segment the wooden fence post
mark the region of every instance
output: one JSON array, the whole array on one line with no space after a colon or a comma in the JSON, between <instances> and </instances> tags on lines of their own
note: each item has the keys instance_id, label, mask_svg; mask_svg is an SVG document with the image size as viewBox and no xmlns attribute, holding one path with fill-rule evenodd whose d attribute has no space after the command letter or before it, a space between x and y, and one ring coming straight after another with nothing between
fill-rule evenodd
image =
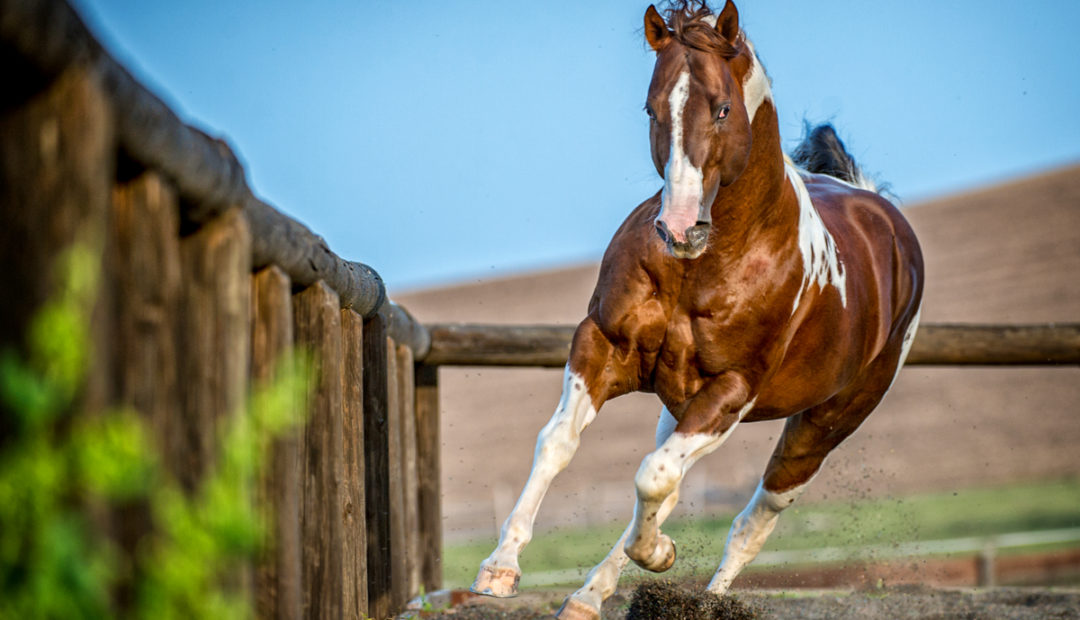
<instances>
[{"instance_id":1,"label":"wooden fence post","mask_svg":"<svg viewBox=\"0 0 1080 620\"><path fill-rule=\"evenodd\" d=\"M295 429L287 435L275 439L271 445L262 447L269 452L258 490L260 504L270 518L271 528L267 548L259 559L256 575L256 613L259 618L298 619L302 612L301 526L300 517L301 492L300 429ZM267 385L284 374L280 364L290 361L285 355L293 350L294 327L290 280L281 269L271 265L252 276L252 379L257 384Z\"/></svg>"},{"instance_id":2,"label":"wooden fence post","mask_svg":"<svg viewBox=\"0 0 1080 620\"><path fill-rule=\"evenodd\" d=\"M419 509L420 550L422 559L421 582L426 592L433 592L442 588L442 553L441 476L440 453L438 367L418 364L415 369L415 397L417 456L417 472Z\"/></svg>"},{"instance_id":3,"label":"wooden fence post","mask_svg":"<svg viewBox=\"0 0 1080 620\"><path fill-rule=\"evenodd\" d=\"M381 619L390 615L392 606L391 575L389 456L388 410L389 388L387 370L387 324L384 316L376 315L364 323L363 338L363 368L365 485L366 501L369 615Z\"/></svg>"},{"instance_id":4,"label":"wooden fence post","mask_svg":"<svg viewBox=\"0 0 1080 620\"><path fill-rule=\"evenodd\" d=\"M156 173L148 172L113 189L110 241L106 249L106 286L111 287L113 298L123 301L111 307L112 342L110 359L97 371L110 375L112 404L138 411L158 446L167 446L171 429L179 418L174 311L180 287L179 220L176 195ZM135 557L141 540L152 531L149 501L113 503L109 515L112 537L127 556ZM124 586L117 593L119 609L129 609L135 593Z\"/></svg>"},{"instance_id":5,"label":"wooden fence post","mask_svg":"<svg viewBox=\"0 0 1080 620\"><path fill-rule=\"evenodd\" d=\"M49 84L19 62L16 55L4 53L5 84L0 107L0 260L5 267L0 273L4 302L0 306L0 346L25 352L27 328L41 306L57 292L58 259L77 242L85 243L95 263L91 268L99 269L107 222L110 193L115 175L115 137L111 110L101 86L88 70L73 66ZM112 336L99 328L93 334L96 351L89 381L104 384L112 378L102 376L109 364L104 363ZM0 439L5 436L10 419L0 403ZM106 395L97 393L94 405L105 405ZM98 306L108 302L104 295L99 295Z\"/></svg>"},{"instance_id":6,"label":"wooden fence post","mask_svg":"<svg viewBox=\"0 0 1080 620\"><path fill-rule=\"evenodd\" d=\"M191 491L213 465L217 432L223 419L240 411L245 402L249 377L251 240L245 217L237 210L231 210L180 241L181 265L181 286L177 351L183 429L175 433L167 457L185 488Z\"/></svg>"},{"instance_id":7,"label":"wooden fence post","mask_svg":"<svg viewBox=\"0 0 1080 620\"><path fill-rule=\"evenodd\" d=\"M338 296L320 281L294 296L294 317L297 346L310 352L315 364L316 382L308 401L308 421L301 453L304 485L302 507L304 616L314 619L335 619L343 617L344 584L343 579L344 530L341 515L341 487L344 476L344 457L341 436L344 431L342 400L342 337Z\"/></svg>"},{"instance_id":8,"label":"wooden fence post","mask_svg":"<svg viewBox=\"0 0 1080 620\"><path fill-rule=\"evenodd\" d=\"M404 587L405 591L404 602L418 594L421 582L420 578L422 561L420 544L419 501L417 455L417 441L415 407L415 389L413 352L409 346L402 344L396 346L397 377L396 382L399 394L400 428L401 434L402 490L403 502L401 508L403 514L404 536L403 558L405 563Z\"/></svg>"},{"instance_id":9,"label":"wooden fence post","mask_svg":"<svg viewBox=\"0 0 1080 620\"><path fill-rule=\"evenodd\" d=\"M134 408L148 420L159 442L167 441L171 426L179 416L174 314L180 287L179 218L175 194L156 173L148 172L114 189L111 241L109 251L109 269L116 297L124 302L115 304L115 336L116 384L118 404Z\"/></svg>"},{"instance_id":10,"label":"wooden fence post","mask_svg":"<svg viewBox=\"0 0 1080 620\"><path fill-rule=\"evenodd\" d=\"M344 457L344 483L342 492L344 531L345 615L350 618L364 618L368 611L366 505L365 489L363 371L363 318L351 309L342 309L341 314L343 354L342 375L344 430L342 437Z\"/></svg>"},{"instance_id":11,"label":"wooden fence post","mask_svg":"<svg viewBox=\"0 0 1080 620\"><path fill-rule=\"evenodd\" d=\"M407 600L407 573L406 542L407 536L405 518L404 473L402 431L403 415L400 390L397 384L399 376L396 344L389 336L387 340L387 383L388 387L387 410L388 459L389 463L388 473L389 495L390 546L391 598L393 611L398 610Z\"/></svg>"}]
</instances>

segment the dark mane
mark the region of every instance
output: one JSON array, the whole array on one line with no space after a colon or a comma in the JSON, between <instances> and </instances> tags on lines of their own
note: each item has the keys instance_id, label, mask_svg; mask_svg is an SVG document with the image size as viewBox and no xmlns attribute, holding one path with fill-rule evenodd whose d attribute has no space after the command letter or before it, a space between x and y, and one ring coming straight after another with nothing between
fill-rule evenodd
<instances>
[{"instance_id":1,"label":"dark mane","mask_svg":"<svg viewBox=\"0 0 1080 620\"><path fill-rule=\"evenodd\" d=\"M711 23L706 18L715 15L703 0L678 0L667 3L667 7L663 11L667 25L675 39L683 45L697 50L716 53L729 60L740 54L738 48L730 44L715 28L715 22Z\"/></svg>"}]
</instances>

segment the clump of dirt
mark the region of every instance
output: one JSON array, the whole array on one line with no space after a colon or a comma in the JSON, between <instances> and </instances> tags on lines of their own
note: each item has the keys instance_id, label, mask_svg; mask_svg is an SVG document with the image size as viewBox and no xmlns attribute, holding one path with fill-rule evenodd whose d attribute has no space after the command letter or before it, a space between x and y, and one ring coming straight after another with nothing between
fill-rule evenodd
<instances>
[{"instance_id":1,"label":"clump of dirt","mask_svg":"<svg viewBox=\"0 0 1080 620\"><path fill-rule=\"evenodd\" d=\"M750 620L758 617L756 611L732 596L718 596L702 590L690 591L670 581L663 580L642 583L635 589L625 620Z\"/></svg>"}]
</instances>

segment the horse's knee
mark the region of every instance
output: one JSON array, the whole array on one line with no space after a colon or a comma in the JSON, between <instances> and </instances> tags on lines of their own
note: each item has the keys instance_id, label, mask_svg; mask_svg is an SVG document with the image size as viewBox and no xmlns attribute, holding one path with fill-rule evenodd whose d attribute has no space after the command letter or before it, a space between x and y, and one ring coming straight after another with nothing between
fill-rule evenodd
<instances>
[{"instance_id":1,"label":"horse's knee","mask_svg":"<svg viewBox=\"0 0 1080 620\"><path fill-rule=\"evenodd\" d=\"M644 500L660 500L672 494L676 490L682 474L680 464L676 462L669 448L660 448L644 458L635 477L635 485L638 497ZM647 518L651 515L643 515Z\"/></svg>"},{"instance_id":2,"label":"horse's knee","mask_svg":"<svg viewBox=\"0 0 1080 620\"><path fill-rule=\"evenodd\" d=\"M538 464L547 464L559 470L567 466L575 453L580 443L580 434L574 430L569 420L554 420L541 430L537 437L534 460Z\"/></svg>"}]
</instances>

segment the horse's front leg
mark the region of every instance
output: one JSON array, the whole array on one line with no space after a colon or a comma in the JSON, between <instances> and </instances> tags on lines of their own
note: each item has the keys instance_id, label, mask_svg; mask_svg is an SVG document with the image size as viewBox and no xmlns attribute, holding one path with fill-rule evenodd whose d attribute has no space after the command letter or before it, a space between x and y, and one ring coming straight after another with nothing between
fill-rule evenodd
<instances>
[{"instance_id":1,"label":"horse's front leg","mask_svg":"<svg viewBox=\"0 0 1080 620\"><path fill-rule=\"evenodd\" d=\"M554 477L568 465L579 445L581 432L593 421L599 408L605 400L633 389L625 375L617 373L612 354L614 349L591 320L587 319L577 329L564 376L562 397L551 419L538 434L531 473L515 506L503 525L497 547L482 563L471 591L497 597L515 596L521 572L518 562L519 554L531 538L535 516Z\"/></svg>"},{"instance_id":2,"label":"horse's front leg","mask_svg":"<svg viewBox=\"0 0 1080 620\"><path fill-rule=\"evenodd\" d=\"M688 470L696 461L719 447L753 406L747 382L738 373L725 373L714 378L691 399L674 431L656 450L645 457L635 477L637 501L625 548L627 556L641 567L654 572L664 572L675 562L675 547L671 538L660 533L659 526L672 510L682 480Z\"/></svg>"}]
</instances>

